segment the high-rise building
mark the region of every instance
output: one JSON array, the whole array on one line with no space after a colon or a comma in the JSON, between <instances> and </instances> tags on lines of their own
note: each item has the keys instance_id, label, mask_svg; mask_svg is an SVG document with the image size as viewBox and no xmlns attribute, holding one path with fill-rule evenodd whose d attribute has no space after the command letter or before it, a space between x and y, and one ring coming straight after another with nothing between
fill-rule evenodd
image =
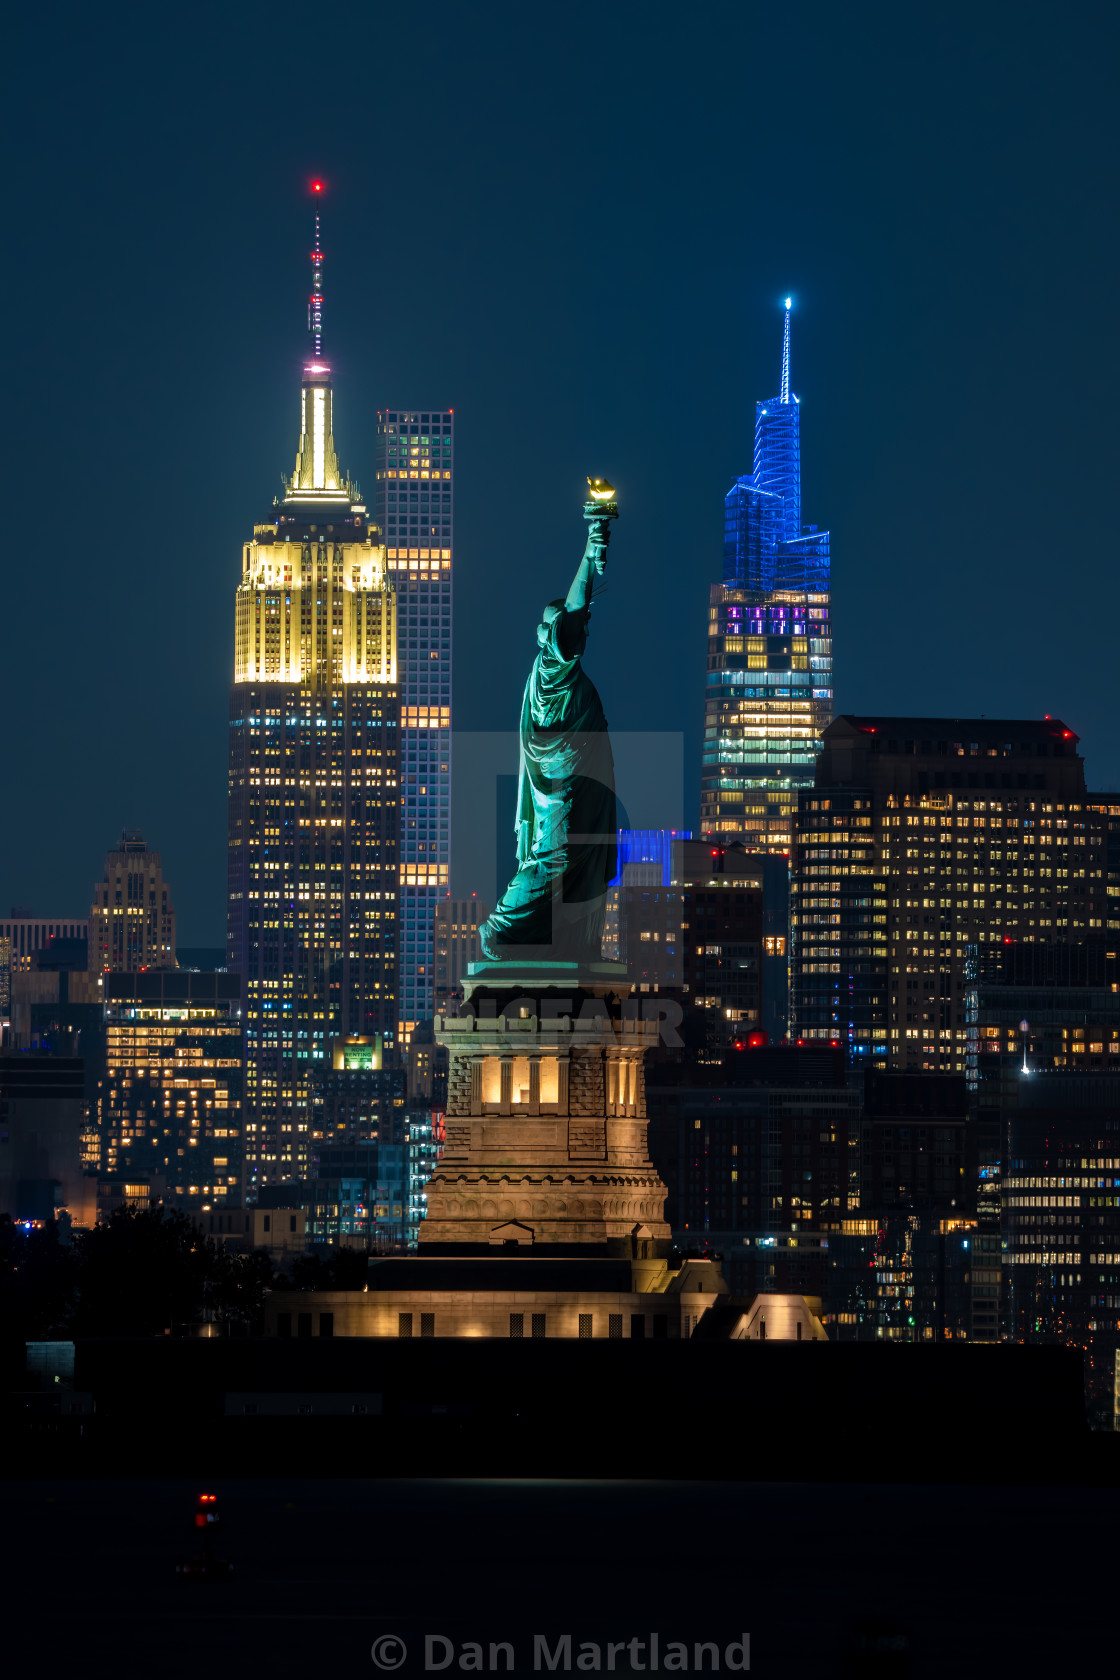
<instances>
[{"instance_id":1,"label":"high-rise building","mask_svg":"<svg viewBox=\"0 0 1120 1680\"><path fill-rule=\"evenodd\" d=\"M462 998L461 983L470 963L479 960L481 953L478 941L478 928L489 914L489 908L478 899L477 894L467 898L444 897L437 902L435 911L434 974L434 1008L437 1013L454 1012Z\"/></svg>"},{"instance_id":2,"label":"high-rise building","mask_svg":"<svg viewBox=\"0 0 1120 1680\"><path fill-rule=\"evenodd\" d=\"M175 914L163 875L160 854L149 848L138 830L124 830L118 847L107 852L104 878L95 887L88 927L88 965L91 973L132 972L148 969L176 968Z\"/></svg>"},{"instance_id":3,"label":"high-rise building","mask_svg":"<svg viewBox=\"0 0 1120 1680\"><path fill-rule=\"evenodd\" d=\"M388 573L395 581L398 601L401 726L400 892L401 910L399 1018L402 1042L406 1043L415 1025L434 1016L434 954L436 906L448 891L450 863L451 708L454 419L452 410L378 411L375 516L384 533Z\"/></svg>"},{"instance_id":4,"label":"high-rise building","mask_svg":"<svg viewBox=\"0 0 1120 1680\"><path fill-rule=\"evenodd\" d=\"M644 902L669 904L668 890L673 879L674 842L692 839L692 831L620 828L617 832L617 873L607 892L602 940L602 956L605 961L633 961L634 956L659 957L663 952L646 951L623 953L622 942L624 935L621 912L636 890L657 895ZM650 980L652 976L634 974L634 978ZM679 941L674 937L671 942L678 947ZM645 944L666 942L649 940Z\"/></svg>"},{"instance_id":5,"label":"high-rise building","mask_svg":"<svg viewBox=\"0 0 1120 1680\"><path fill-rule=\"evenodd\" d=\"M406 1241L410 1249L418 1249L420 1228L428 1210L427 1187L441 1156L446 1138L446 1124L444 1111L417 1105L410 1107L406 1123L406 1164L407 1172Z\"/></svg>"},{"instance_id":6,"label":"high-rise building","mask_svg":"<svg viewBox=\"0 0 1120 1680\"><path fill-rule=\"evenodd\" d=\"M831 1257L828 1281L828 1332L839 1340L936 1341L955 1340L993 1342L1000 1339L1002 1265L1000 1232L986 1231L976 1215L955 1210L947 1214L927 1210L877 1213L861 1209L860 1216L844 1222L842 1236L830 1239Z\"/></svg>"},{"instance_id":7,"label":"high-rise building","mask_svg":"<svg viewBox=\"0 0 1120 1680\"><path fill-rule=\"evenodd\" d=\"M1083 1074L1071 1067L1024 1075L1015 1104L1006 1111L1006 1151L1002 1197L1002 1232L1007 1298L1007 1328L1013 1340L1057 1342L1084 1349L1087 1405L1092 1422L1105 1429L1112 1410L1112 1377L1120 1342L1120 1080L1107 1074Z\"/></svg>"},{"instance_id":8,"label":"high-rise building","mask_svg":"<svg viewBox=\"0 0 1120 1680\"><path fill-rule=\"evenodd\" d=\"M397 1034L398 722L396 596L380 531L369 522L359 491L339 467L333 434L331 370L322 353L322 251L316 215L308 345L300 397L300 436L295 468L271 512L245 545L236 605L236 665L230 700L228 946L230 970L245 976L245 1192L250 1200L261 1185L310 1176L311 1072L328 1057L332 1040L377 1034L390 1050Z\"/></svg>"},{"instance_id":9,"label":"high-rise building","mask_svg":"<svg viewBox=\"0 0 1120 1680\"><path fill-rule=\"evenodd\" d=\"M400 1065L385 1066L381 1042L368 1036L347 1038L331 1044L329 1058L313 1063L312 1088L312 1131L314 1163L320 1165L321 1145L382 1143L396 1145L403 1142L407 1075Z\"/></svg>"},{"instance_id":10,"label":"high-rise building","mask_svg":"<svg viewBox=\"0 0 1120 1680\"><path fill-rule=\"evenodd\" d=\"M811 786L821 735L831 718L833 702L829 532L801 523L799 400L790 389L790 299L786 299L780 393L757 404L752 472L737 479L725 497L724 577L711 588L701 791L701 829L706 836L727 840L735 837L769 850L789 851L797 790Z\"/></svg>"},{"instance_id":11,"label":"high-rise building","mask_svg":"<svg viewBox=\"0 0 1120 1680\"><path fill-rule=\"evenodd\" d=\"M15 1220L49 1221L64 1207L75 1225L91 1226L96 1220L96 1182L83 1171L82 1147L87 1118L82 1058L27 1052L0 1053L0 1116L2 1120L3 1148L0 1152L0 1214Z\"/></svg>"},{"instance_id":12,"label":"high-rise building","mask_svg":"<svg viewBox=\"0 0 1120 1680\"><path fill-rule=\"evenodd\" d=\"M406 1144L402 1143L368 1142L322 1145L314 1178L304 1186L300 1197L307 1211L307 1236L314 1245L361 1246L381 1252L402 1251L406 1244L407 1180Z\"/></svg>"},{"instance_id":13,"label":"high-rise building","mask_svg":"<svg viewBox=\"0 0 1120 1680\"><path fill-rule=\"evenodd\" d=\"M36 952L46 951L55 940L88 940L89 924L87 920L70 917L39 917L26 910L13 908L6 917L0 918L0 940L10 944L10 972L25 972L31 970Z\"/></svg>"},{"instance_id":14,"label":"high-rise building","mask_svg":"<svg viewBox=\"0 0 1120 1680\"><path fill-rule=\"evenodd\" d=\"M972 1208L975 1199L976 1175L972 1158L976 1129L970 1122L967 1088L963 1074L932 1079L921 1074L897 1074L871 1070L867 1080L861 1138L861 1208L869 1213L922 1212L946 1217Z\"/></svg>"},{"instance_id":15,"label":"high-rise building","mask_svg":"<svg viewBox=\"0 0 1120 1680\"><path fill-rule=\"evenodd\" d=\"M735 1293L791 1288L827 1295L830 1242L859 1207L859 1144L861 1091L848 1077L839 1048L782 1046L726 1049L685 1066L654 1065L647 1074L651 1157L668 1188L667 1214L679 1247L711 1246L722 1254L725 1274Z\"/></svg>"},{"instance_id":16,"label":"high-rise building","mask_svg":"<svg viewBox=\"0 0 1120 1680\"><path fill-rule=\"evenodd\" d=\"M99 1168L103 1178L124 1177L151 1184L161 1180L166 1201L185 1210L218 1207L239 1202L243 1143L241 977L237 973L159 972L107 975L104 985L105 1059L98 1101Z\"/></svg>"},{"instance_id":17,"label":"high-rise building","mask_svg":"<svg viewBox=\"0 0 1120 1680\"><path fill-rule=\"evenodd\" d=\"M12 978L10 1008L10 1041L13 1048L83 1058L87 1076L87 1097L95 1105L101 1057L100 1047L103 1036L102 1011L104 976L87 972L84 941L56 941L47 950L36 954L31 972L17 972ZM73 946L74 960L68 964L64 959L68 942Z\"/></svg>"},{"instance_id":18,"label":"high-rise building","mask_svg":"<svg viewBox=\"0 0 1120 1680\"><path fill-rule=\"evenodd\" d=\"M841 716L827 729L813 789L800 794L791 889L791 1034L806 1040L839 1039L852 1055L890 1070L964 1074L977 1027L971 1000L984 955L1007 940L1074 946L1105 940L1109 805L1087 792L1077 736L1060 721Z\"/></svg>"},{"instance_id":19,"label":"high-rise building","mask_svg":"<svg viewBox=\"0 0 1120 1680\"><path fill-rule=\"evenodd\" d=\"M605 958L622 961L638 991L674 996L685 1014L684 1035L690 1047L784 1038L786 1018L786 932L789 875L785 860L745 849L741 844L715 845L675 831L619 830L620 873L609 894L603 946Z\"/></svg>"}]
</instances>

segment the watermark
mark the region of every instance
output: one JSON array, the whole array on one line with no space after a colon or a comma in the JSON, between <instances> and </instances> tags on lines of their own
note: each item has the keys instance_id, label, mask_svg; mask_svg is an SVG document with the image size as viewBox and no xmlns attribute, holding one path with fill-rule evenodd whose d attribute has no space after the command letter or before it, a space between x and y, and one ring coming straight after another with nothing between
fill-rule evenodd
<instances>
[{"instance_id":1,"label":"watermark","mask_svg":"<svg viewBox=\"0 0 1120 1680\"><path fill-rule=\"evenodd\" d=\"M538 1673L695 1673L710 1672L745 1673L750 1671L750 1634L744 1633L726 1641L677 1639L656 1630L617 1640L602 1641L583 1639L573 1633L539 1634L514 1641L457 1641L444 1634L428 1633L410 1647L396 1634L380 1635L371 1646L371 1660L378 1670L393 1672L409 1667L415 1672Z\"/></svg>"},{"instance_id":2,"label":"watermark","mask_svg":"<svg viewBox=\"0 0 1120 1680\"><path fill-rule=\"evenodd\" d=\"M517 989L510 1000L500 1007L496 999L488 998L460 1006L457 1017L496 1022L500 1015L527 1018L534 1016L545 1025L568 1019L578 1022L582 1028L598 1031L605 1040L614 1040L615 1027L607 1004L599 997L585 997L576 1012L576 1000L570 996L533 997ZM622 1001L618 1028L624 1038L629 1033L647 1038L655 1029L661 1045L679 1049L684 1041L679 1031L684 1019L683 1007L675 998L659 994L626 998ZM590 1041L585 1034L582 1042Z\"/></svg>"},{"instance_id":3,"label":"watermark","mask_svg":"<svg viewBox=\"0 0 1120 1680\"><path fill-rule=\"evenodd\" d=\"M406 1644L399 1636L392 1634L378 1636L371 1648L371 1658L374 1665L381 1670L391 1672L401 1668L407 1660L408 1652Z\"/></svg>"},{"instance_id":4,"label":"watermark","mask_svg":"<svg viewBox=\"0 0 1120 1680\"><path fill-rule=\"evenodd\" d=\"M457 794L452 802L454 882L442 881L443 891L475 892L486 905L493 906L517 871L522 812L520 801L520 741L517 729L497 731L454 730L431 737L432 755L437 743L446 751ZM614 819L618 830L683 834L691 801L686 796L684 732L653 730L611 730L610 742L616 798ZM428 858L438 881L438 866L448 855L441 825L438 852L434 803L427 832L423 827L423 800L402 766L402 812L405 841L401 870L407 874L410 860ZM583 794L592 793L606 737L577 734L567 738L571 772L577 774ZM584 829L587 806L582 796L574 813L576 829ZM597 800L590 807L600 816Z\"/></svg>"}]
</instances>

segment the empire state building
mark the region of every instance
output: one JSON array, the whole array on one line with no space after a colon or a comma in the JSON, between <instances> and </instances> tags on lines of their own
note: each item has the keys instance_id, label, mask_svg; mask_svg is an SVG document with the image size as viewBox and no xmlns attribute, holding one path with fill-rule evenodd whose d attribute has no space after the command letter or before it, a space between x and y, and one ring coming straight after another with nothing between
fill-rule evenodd
<instances>
[{"instance_id":1,"label":"empire state building","mask_svg":"<svg viewBox=\"0 0 1120 1680\"><path fill-rule=\"evenodd\" d=\"M363 1038L377 1051L394 1047L397 1028L398 794L398 703L395 594L379 529L370 524L358 489L339 468L333 431L331 370L323 355L323 255L316 203L307 353L300 392L299 437L294 468L268 516L244 545L236 605L235 673L230 695L228 877L228 962L244 979L245 1061L245 1191L250 1200L263 1184L310 1176L310 1087L345 1039Z\"/></svg>"}]
</instances>

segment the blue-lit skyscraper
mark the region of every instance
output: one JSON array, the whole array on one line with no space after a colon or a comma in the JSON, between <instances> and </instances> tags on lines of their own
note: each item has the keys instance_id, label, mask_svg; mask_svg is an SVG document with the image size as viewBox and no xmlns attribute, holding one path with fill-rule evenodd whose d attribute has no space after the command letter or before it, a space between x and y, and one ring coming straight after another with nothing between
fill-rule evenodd
<instances>
[{"instance_id":1,"label":"blue-lit skyscraper","mask_svg":"<svg viewBox=\"0 0 1120 1680\"><path fill-rule=\"evenodd\" d=\"M799 399L789 389L790 318L791 300L787 299L784 322L781 387L777 397L758 402L756 408L752 481L758 491L775 495L781 502L779 538L792 541L801 536L801 513Z\"/></svg>"},{"instance_id":2,"label":"blue-lit skyscraper","mask_svg":"<svg viewBox=\"0 0 1120 1680\"><path fill-rule=\"evenodd\" d=\"M786 300L779 394L756 405L753 469L734 483L725 498L724 578L711 588L701 791L702 833L784 851L790 848L797 789L812 786L821 733L831 720L833 706L829 533L801 523L799 400L790 389L790 299Z\"/></svg>"},{"instance_id":3,"label":"blue-lit skyscraper","mask_svg":"<svg viewBox=\"0 0 1120 1680\"><path fill-rule=\"evenodd\" d=\"M400 684L401 807L399 997L401 1043L406 1045L416 1023L433 1018L435 906L448 892L451 758L451 640L453 513L453 413L448 410L380 410L378 414L374 517L384 533L388 574L395 583L398 618L398 672Z\"/></svg>"}]
</instances>

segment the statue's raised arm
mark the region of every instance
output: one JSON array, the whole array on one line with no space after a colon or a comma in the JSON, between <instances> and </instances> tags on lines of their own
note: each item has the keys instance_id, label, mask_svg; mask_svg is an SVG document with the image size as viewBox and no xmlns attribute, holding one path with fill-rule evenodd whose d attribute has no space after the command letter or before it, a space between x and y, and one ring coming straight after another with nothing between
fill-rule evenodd
<instances>
[{"instance_id":1,"label":"statue's raised arm","mask_svg":"<svg viewBox=\"0 0 1120 1680\"><path fill-rule=\"evenodd\" d=\"M611 521L619 515L613 487L605 479L588 479L589 496L583 513L589 527L584 554L565 602L566 611L574 611L590 608L595 577L603 575L606 567Z\"/></svg>"},{"instance_id":2,"label":"statue's raised arm","mask_svg":"<svg viewBox=\"0 0 1120 1680\"><path fill-rule=\"evenodd\" d=\"M517 822L518 871L480 931L481 949L490 960L586 963L600 961L605 894L616 869L616 814L613 765L606 720L598 693L582 667L595 579L604 573L611 522L619 514L612 486L602 479L589 480L584 512L589 526L584 554L566 597L547 604L537 629L538 652L525 688L520 721L520 768Z\"/></svg>"}]
</instances>

